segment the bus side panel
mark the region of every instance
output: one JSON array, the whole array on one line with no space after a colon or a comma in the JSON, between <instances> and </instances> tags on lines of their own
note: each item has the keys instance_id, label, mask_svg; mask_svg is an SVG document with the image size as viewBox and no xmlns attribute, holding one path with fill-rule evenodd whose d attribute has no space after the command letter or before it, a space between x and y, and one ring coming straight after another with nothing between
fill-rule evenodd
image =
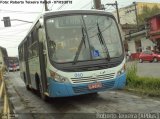
<instances>
[{"instance_id":1,"label":"bus side panel","mask_svg":"<svg viewBox=\"0 0 160 119\"><path fill-rule=\"evenodd\" d=\"M38 46L39 50L39 53L40 67L41 76L40 79L43 89L42 88L43 92L44 93L48 93L48 88L47 83L48 85L47 81L48 83L47 78L47 71L49 70L46 70L47 68L46 69L47 65L47 54L46 54L43 52L47 50L47 46L45 40L46 42L44 30L43 28L39 28L38 31L38 40L39 40L38 44L39 48Z\"/></svg>"},{"instance_id":2,"label":"bus side panel","mask_svg":"<svg viewBox=\"0 0 160 119\"><path fill-rule=\"evenodd\" d=\"M47 84L46 71L46 59L45 61L46 55L44 55L43 50L44 50L43 46L44 46L42 42L39 42L39 53L40 65L41 79L41 81L43 89L43 94L45 91L46 93L48 89L47 88Z\"/></svg>"},{"instance_id":3,"label":"bus side panel","mask_svg":"<svg viewBox=\"0 0 160 119\"><path fill-rule=\"evenodd\" d=\"M40 67L39 63L40 65L39 61L39 57L35 57L29 60L29 76L30 74L32 88L37 89L38 88L36 82L37 78L36 80L36 72L40 78Z\"/></svg>"},{"instance_id":4,"label":"bus side panel","mask_svg":"<svg viewBox=\"0 0 160 119\"><path fill-rule=\"evenodd\" d=\"M25 75L26 69L25 62L24 61L20 61L19 63L20 69L20 75L21 77L24 81L26 84L26 73Z\"/></svg>"}]
</instances>

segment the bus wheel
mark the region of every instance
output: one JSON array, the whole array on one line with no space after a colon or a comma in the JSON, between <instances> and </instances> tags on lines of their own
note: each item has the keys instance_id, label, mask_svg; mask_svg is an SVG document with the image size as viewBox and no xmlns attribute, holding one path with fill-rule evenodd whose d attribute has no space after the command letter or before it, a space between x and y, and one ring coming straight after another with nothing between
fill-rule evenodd
<instances>
[{"instance_id":1,"label":"bus wheel","mask_svg":"<svg viewBox=\"0 0 160 119\"><path fill-rule=\"evenodd\" d=\"M26 85L26 88L29 92L31 90L29 86L30 85Z\"/></svg>"},{"instance_id":2,"label":"bus wheel","mask_svg":"<svg viewBox=\"0 0 160 119\"><path fill-rule=\"evenodd\" d=\"M41 83L39 83L39 94L42 99L47 102L49 98L49 97L44 94Z\"/></svg>"}]
</instances>

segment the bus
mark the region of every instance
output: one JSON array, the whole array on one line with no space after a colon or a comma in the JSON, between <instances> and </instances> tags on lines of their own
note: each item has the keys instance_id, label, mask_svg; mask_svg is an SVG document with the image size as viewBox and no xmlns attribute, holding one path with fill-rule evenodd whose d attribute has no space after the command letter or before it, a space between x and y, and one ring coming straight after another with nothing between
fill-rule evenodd
<instances>
[{"instance_id":1,"label":"bus","mask_svg":"<svg viewBox=\"0 0 160 119\"><path fill-rule=\"evenodd\" d=\"M124 87L126 82L125 61L125 53L123 45L123 39L121 31L118 25L114 16L110 13L104 11L96 10L67 10L65 11L51 11L43 13L36 21L30 29L23 41L18 46L20 66L20 73L26 85L26 89L33 89L38 91L42 99L46 100L49 97L62 97L73 96L92 93L114 89L120 89Z\"/></svg>"},{"instance_id":2,"label":"bus","mask_svg":"<svg viewBox=\"0 0 160 119\"><path fill-rule=\"evenodd\" d=\"M7 71L8 63L8 54L6 48L0 46L0 70L5 71Z\"/></svg>"}]
</instances>

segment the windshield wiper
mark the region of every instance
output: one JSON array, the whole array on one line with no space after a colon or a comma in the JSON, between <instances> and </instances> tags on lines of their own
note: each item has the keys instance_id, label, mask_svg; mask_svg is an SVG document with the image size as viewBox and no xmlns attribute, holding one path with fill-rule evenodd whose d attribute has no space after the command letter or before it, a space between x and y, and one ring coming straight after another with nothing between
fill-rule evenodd
<instances>
[{"instance_id":1,"label":"windshield wiper","mask_svg":"<svg viewBox=\"0 0 160 119\"><path fill-rule=\"evenodd\" d=\"M106 44L104 40L104 38L100 29L99 26L98 21L97 24L98 34L97 34L101 45L103 45L107 56L108 61L110 61L110 57L108 49Z\"/></svg>"},{"instance_id":2,"label":"windshield wiper","mask_svg":"<svg viewBox=\"0 0 160 119\"><path fill-rule=\"evenodd\" d=\"M91 45L90 46L89 36L88 35L86 26L85 21L83 17L84 16L80 16L82 17L82 19L84 26L84 30L86 34L88 45L90 57L91 60L92 58Z\"/></svg>"},{"instance_id":3,"label":"windshield wiper","mask_svg":"<svg viewBox=\"0 0 160 119\"><path fill-rule=\"evenodd\" d=\"M83 27L81 28L82 32L82 38L80 43L78 47L78 49L74 58L73 63L74 64L77 62L80 52L82 48L83 42L86 49L85 37L84 32L84 28Z\"/></svg>"},{"instance_id":4,"label":"windshield wiper","mask_svg":"<svg viewBox=\"0 0 160 119\"><path fill-rule=\"evenodd\" d=\"M87 40L89 49L90 59L92 59L91 46L90 47L89 37L87 31L85 22L83 17L82 15L82 20L84 27L82 25L82 39L79 46L77 51L76 54L76 55L73 61L73 63L74 65L77 61L82 47L83 41L86 49L85 37L87 37ZM87 35L84 35L84 31L85 33Z\"/></svg>"}]
</instances>

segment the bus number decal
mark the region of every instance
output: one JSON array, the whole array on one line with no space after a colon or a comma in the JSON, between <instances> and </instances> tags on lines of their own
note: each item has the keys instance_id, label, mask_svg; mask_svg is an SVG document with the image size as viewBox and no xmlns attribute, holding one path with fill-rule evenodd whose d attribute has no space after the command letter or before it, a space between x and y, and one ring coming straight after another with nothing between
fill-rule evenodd
<instances>
[{"instance_id":1,"label":"bus number decal","mask_svg":"<svg viewBox=\"0 0 160 119\"><path fill-rule=\"evenodd\" d=\"M75 73L74 75L76 78L80 78L83 77L83 73Z\"/></svg>"}]
</instances>

